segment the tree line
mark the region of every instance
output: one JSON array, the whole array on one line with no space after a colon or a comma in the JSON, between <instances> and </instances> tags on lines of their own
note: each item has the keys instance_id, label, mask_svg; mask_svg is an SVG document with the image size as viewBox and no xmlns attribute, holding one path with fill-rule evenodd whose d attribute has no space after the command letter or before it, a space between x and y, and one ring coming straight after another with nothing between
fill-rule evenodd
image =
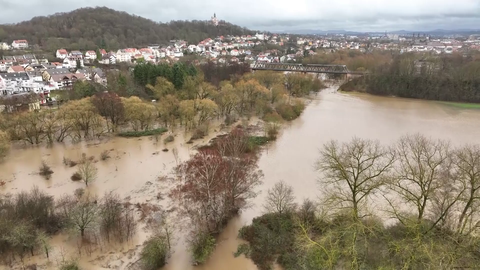
<instances>
[{"instance_id":1,"label":"tree line","mask_svg":"<svg viewBox=\"0 0 480 270\"><path fill-rule=\"evenodd\" d=\"M167 45L172 40L182 39L192 43L196 43L207 38L231 35L237 36L242 35L255 35L253 31L222 21L217 27L206 21L174 21L166 23L159 23L137 16L103 7L83 8L66 13L60 13L45 17L35 17L29 21L11 25L0 25L0 40L7 40L26 39L31 45L35 44L48 51L55 51L60 48L65 48L69 50L94 50L98 48L113 50L130 47L139 47L151 44L158 44Z\"/></svg>"},{"instance_id":2,"label":"tree line","mask_svg":"<svg viewBox=\"0 0 480 270\"><path fill-rule=\"evenodd\" d=\"M39 111L14 113L10 115L0 115L0 151L4 156L8 149L8 141L22 141L32 144L63 142L67 139L75 141L100 137L110 133L119 133L131 130L135 132L143 132L162 127L176 127L180 125L188 129L199 129L199 133L207 133L210 120L223 118L228 124L240 117L257 115L268 121L277 123L284 120L291 120L299 116L305 107L299 98L325 87L319 80L307 75L299 74L284 74L272 72L243 73L229 66L215 68L205 67L210 79L229 78L215 85L207 81L201 68L183 64L163 65L140 64L132 71L115 71L108 74L109 84L105 87L96 83L77 81L70 90L64 90L52 93L60 104L58 108L44 109Z\"/></svg>"},{"instance_id":3,"label":"tree line","mask_svg":"<svg viewBox=\"0 0 480 270\"><path fill-rule=\"evenodd\" d=\"M391 62L377 67L367 76L355 79L342 86L342 90L348 91L352 90L365 92L377 95L386 95L402 97L435 100L459 102L467 102L476 103L480 102L480 80L478 77L480 70L480 63L478 55L473 54L469 55L456 54L436 56L429 56L407 53L395 57Z\"/></svg>"},{"instance_id":4,"label":"tree line","mask_svg":"<svg viewBox=\"0 0 480 270\"><path fill-rule=\"evenodd\" d=\"M474 269L480 262L480 257L477 252L480 218L478 214L480 178L480 147L476 145L466 145L453 148L448 141L436 140L416 134L405 136L390 146L383 146L376 141L354 138L351 142L341 143L332 140L322 147L316 167L319 173L318 183L322 200L318 202L307 200L297 206L292 187L281 181L268 191L265 207L266 214L253 220L252 224L242 228L238 235L249 243L238 247L237 255L244 254L251 258L260 269L270 269L274 261L286 269Z\"/></svg>"}]
</instances>

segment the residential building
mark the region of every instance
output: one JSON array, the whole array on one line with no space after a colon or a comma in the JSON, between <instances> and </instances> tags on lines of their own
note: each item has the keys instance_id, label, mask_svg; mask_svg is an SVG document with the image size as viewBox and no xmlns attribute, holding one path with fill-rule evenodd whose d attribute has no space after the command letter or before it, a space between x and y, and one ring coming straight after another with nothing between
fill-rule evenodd
<instances>
[{"instance_id":1,"label":"residential building","mask_svg":"<svg viewBox=\"0 0 480 270\"><path fill-rule=\"evenodd\" d=\"M56 58L62 59L62 60L66 58L67 56L68 58L68 51L64 49L60 49L56 51Z\"/></svg>"},{"instance_id":2,"label":"residential building","mask_svg":"<svg viewBox=\"0 0 480 270\"><path fill-rule=\"evenodd\" d=\"M7 69L7 73L16 73L25 72L25 68L22 66L11 66Z\"/></svg>"},{"instance_id":3,"label":"residential building","mask_svg":"<svg viewBox=\"0 0 480 270\"><path fill-rule=\"evenodd\" d=\"M95 51L91 50L86 52L85 53L85 59L92 60L93 60L97 59L97 55Z\"/></svg>"},{"instance_id":4,"label":"residential building","mask_svg":"<svg viewBox=\"0 0 480 270\"><path fill-rule=\"evenodd\" d=\"M28 44L27 40L14 40L11 45L13 49L24 49L28 48Z\"/></svg>"},{"instance_id":5,"label":"residential building","mask_svg":"<svg viewBox=\"0 0 480 270\"><path fill-rule=\"evenodd\" d=\"M10 48L10 47L7 43L3 42L1 42L0 45L0 50L9 50Z\"/></svg>"},{"instance_id":6,"label":"residential building","mask_svg":"<svg viewBox=\"0 0 480 270\"><path fill-rule=\"evenodd\" d=\"M64 69L65 68L76 68L78 65L79 63L80 67L83 67L84 65L84 60L77 57L74 57L70 56L66 58L65 58L62 65Z\"/></svg>"},{"instance_id":7,"label":"residential building","mask_svg":"<svg viewBox=\"0 0 480 270\"><path fill-rule=\"evenodd\" d=\"M69 58L73 60L83 60L83 54L79 51L74 51L70 52L70 53L68 57Z\"/></svg>"}]
</instances>

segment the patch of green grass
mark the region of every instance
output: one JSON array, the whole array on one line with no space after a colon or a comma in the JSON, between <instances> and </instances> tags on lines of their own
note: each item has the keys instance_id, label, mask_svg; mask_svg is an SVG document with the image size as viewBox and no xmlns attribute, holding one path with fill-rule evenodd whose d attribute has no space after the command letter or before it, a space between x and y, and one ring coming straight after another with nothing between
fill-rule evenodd
<instances>
[{"instance_id":1,"label":"patch of green grass","mask_svg":"<svg viewBox=\"0 0 480 270\"><path fill-rule=\"evenodd\" d=\"M252 151L263 145L267 144L269 141L268 137L264 136L249 136L248 139L248 150L251 151Z\"/></svg>"},{"instance_id":2,"label":"patch of green grass","mask_svg":"<svg viewBox=\"0 0 480 270\"><path fill-rule=\"evenodd\" d=\"M469 103L451 102L439 102L442 104L458 108L465 109L480 109L480 103Z\"/></svg>"},{"instance_id":3,"label":"patch of green grass","mask_svg":"<svg viewBox=\"0 0 480 270\"><path fill-rule=\"evenodd\" d=\"M156 129L143 131L132 131L122 132L118 134L118 136L125 137L138 137L147 136L160 135L168 131L166 128L160 128Z\"/></svg>"}]
</instances>

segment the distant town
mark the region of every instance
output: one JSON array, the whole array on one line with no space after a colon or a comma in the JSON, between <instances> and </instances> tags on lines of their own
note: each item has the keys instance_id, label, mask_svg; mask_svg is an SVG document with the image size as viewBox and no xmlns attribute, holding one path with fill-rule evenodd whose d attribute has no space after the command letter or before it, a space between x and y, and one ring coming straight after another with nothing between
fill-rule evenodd
<instances>
[{"instance_id":1,"label":"distant town","mask_svg":"<svg viewBox=\"0 0 480 270\"><path fill-rule=\"evenodd\" d=\"M49 61L45 55L25 54L31 47L28 40L15 40L10 43L0 41L0 51L9 52L0 58L0 94L4 96L23 93L38 93L47 96L50 91L70 88L78 80L87 80L102 84L107 84L105 71L97 66L104 66L121 64L134 65L141 63L173 63L187 57L192 57L198 63L209 61L220 64L265 62L270 63L299 62L302 58L322 53L329 53L341 50L353 50L364 53L371 52L375 50L394 51L398 53L417 52L436 54L450 54L456 52L480 51L480 35L473 35L462 37L432 37L425 34L416 34L404 35L392 34L355 36L342 34L336 34L301 36L296 35L258 33L254 35L230 36L221 36L204 39L197 44L190 44L183 40L171 40L170 44L163 46L155 44L140 48L125 48L114 51L108 51L102 47L94 50L81 51L75 50L69 51L63 48L59 48L53 53L56 61ZM215 15L211 19L211 24L218 25L218 21Z\"/></svg>"}]
</instances>

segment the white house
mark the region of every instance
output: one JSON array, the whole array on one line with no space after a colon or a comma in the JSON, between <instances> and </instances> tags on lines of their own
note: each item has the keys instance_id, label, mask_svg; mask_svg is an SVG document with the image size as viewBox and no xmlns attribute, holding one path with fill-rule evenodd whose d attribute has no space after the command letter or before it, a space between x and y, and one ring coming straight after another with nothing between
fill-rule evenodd
<instances>
[{"instance_id":1,"label":"white house","mask_svg":"<svg viewBox=\"0 0 480 270\"><path fill-rule=\"evenodd\" d=\"M84 62L83 59L79 59L74 57L68 56L70 57L65 58L63 61L62 67L65 68L76 68L77 66L78 61L79 63L81 68L82 67L84 66Z\"/></svg>"},{"instance_id":2,"label":"white house","mask_svg":"<svg viewBox=\"0 0 480 270\"><path fill-rule=\"evenodd\" d=\"M44 91L45 84L35 76L30 77L27 73L23 72L24 73L4 73L0 74L0 76L3 82L0 84L1 94L5 95L9 95L17 93L27 92L31 92L40 93Z\"/></svg>"},{"instance_id":3,"label":"white house","mask_svg":"<svg viewBox=\"0 0 480 270\"><path fill-rule=\"evenodd\" d=\"M10 47L7 43L3 42L1 42L0 45L0 50L9 50L10 48Z\"/></svg>"},{"instance_id":4,"label":"white house","mask_svg":"<svg viewBox=\"0 0 480 270\"><path fill-rule=\"evenodd\" d=\"M131 62L132 57L140 53L139 52L137 49L133 48L129 48L125 49L122 49L117 51L116 56L116 61L119 62Z\"/></svg>"},{"instance_id":5,"label":"white house","mask_svg":"<svg viewBox=\"0 0 480 270\"><path fill-rule=\"evenodd\" d=\"M95 60L97 57L97 55L95 51L90 50L86 52L85 53L85 59L91 60Z\"/></svg>"},{"instance_id":6,"label":"white house","mask_svg":"<svg viewBox=\"0 0 480 270\"><path fill-rule=\"evenodd\" d=\"M66 58L68 55L68 54L67 50L63 49L58 49L56 52L56 58L62 59L62 60Z\"/></svg>"},{"instance_id":7,"label":"white house","mask_svg":"<svg viewBox=\"0 0 480 270\"><path fill-rule=\"evenodd\" d=\"M265 39L265 35L264 34L260 34L258 33L254 36L259 40L264 40Z\"/></svg>"},{"instance_id":8,"label":"white house","mask_svg":"<svg viewBox=\"0 0 480 270\"><path fill-rule=\"evenodd\" d=\"M27 40L14 40L11 45L13 49L24 49L28 48L28 44Z\"/></svg>"},{"instance_id":9,"label":"white house","mask_svg":"<svg viewBox=\"0 0 480 270\"><path fill-rule=\"evenodd\" d=\"M239 56L239 51L236 49L234 49L230 51L230 55L233 56Z\"/></svg>"}]
</instances>

